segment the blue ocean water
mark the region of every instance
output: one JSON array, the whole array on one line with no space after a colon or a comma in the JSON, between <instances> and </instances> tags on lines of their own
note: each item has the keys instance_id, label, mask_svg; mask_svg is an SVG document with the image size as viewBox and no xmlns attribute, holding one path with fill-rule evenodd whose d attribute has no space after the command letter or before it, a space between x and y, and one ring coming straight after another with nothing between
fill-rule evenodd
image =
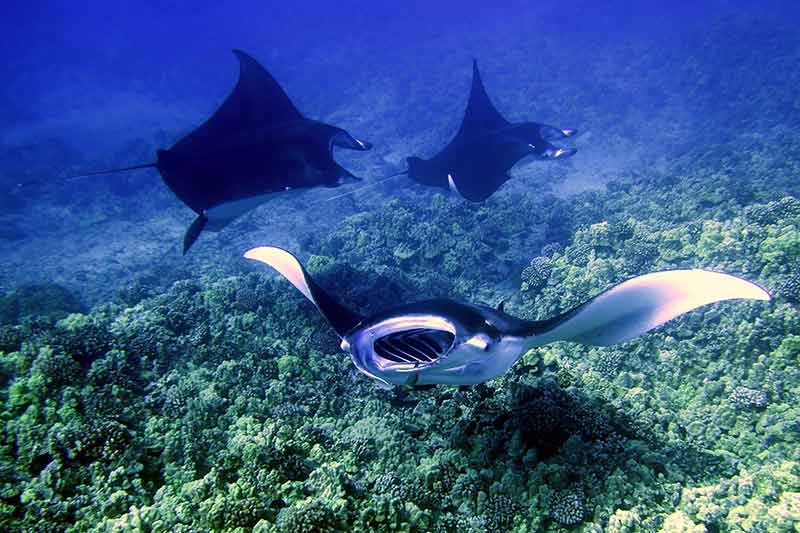
<instances>
[{"instance_id":1,"label":"blue ocean water","mask_svg":"<svg viewBox=\"0 0 800 533\"><path fill-rule=\"evenodd\" d=\"M790 1L626 2L303 2L68 2L57 0L4 5L0 26L0 251L0 358L4 432L0 450L0 523L5 530L49 531L791 531L800 524L800 474L798 441L800 244L800 98L800 6ZM496 306L527 319L547 319L633 276L680 267L723 271L757 282L773 294L773 304L736 302L698 310L639 340L612 349L560 344L530 350L508 374L478 387L382 392L355 370L324 322L284 281L242 259L244 251L264 244L290 249L343 302L367 315L403 301L446 296ZM235 85L239 71L232 49L244 49L268 69L303 114L341 127L375 146L369 152L335 151L335 159L364 182L278 196L217 232L203 232L187 256L179 248L194 215L151 168L60 183L59 177L146 163L207 119ZM485 203L469 204L447 189L426 187L400 175L409 156L431 157L452 139L462 121L475 59L494 106L512 123L528 120L577 129L576 155L564 161L521 160L503 186Z\"/></svg>"}]
</instances>

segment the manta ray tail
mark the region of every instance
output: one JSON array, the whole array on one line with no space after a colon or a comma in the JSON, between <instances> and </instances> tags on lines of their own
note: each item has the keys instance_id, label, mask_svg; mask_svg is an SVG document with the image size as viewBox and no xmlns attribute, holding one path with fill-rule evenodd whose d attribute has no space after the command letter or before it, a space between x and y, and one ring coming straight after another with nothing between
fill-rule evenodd
<instances>
[{"instance_id":1,"label":"manta ray tail","mask_svg":"<svg viewBox=\"0 0 800 533\"><path fill-rule=\"evenodd\" d=\"M701 270L672 270L635 277L608 290L565 314L544 321L532 323L531 346L539 346L555 341L564 340L598 346L605 346L629 340L693 309L715 302L732 299L770 300L770 294L760 287L740 278L726 274Z\"/></svg>"},{"instance_id":2,"label":"manta ray tail","mask_svg":"<svg viewBox=\"0 0 800 533\"><path fill-rule=\"evenodd\" d=\"M367 185L346 192L341 194L330 197L320 202L316 202L310 205L330 201L338 199L355 194L361 191L372 188L394 178L408 174L408 170L404 170L384 177ZM363 179L361 178L357 178L351 174L352 177L360 181Z\"/></svg>"},{"instance_id":3,"label":"manta ray tail","mask_svg":"<svg viewBox=\"0 0 800 533\"><path fill-rule=\"evenodd\" d=\"M50 183L61 184L89 177L97 176L129 171L147 168L156 168L156 163L148 163L146 164L140 164L132 166L112 169L108 169L84 173L60 178L50 182ZM44 183L44 180L33 180L25 182L19 183L16 185L21 188Z\"/></svg>"},{"instance_id":4,"label":"manta ray tail","mask_svg":"<svg viewBox=\"0 0 800 533\"><path fill-rule=\"evenodd\" d=\"M247 251L243 257L261 262L273 268L289 281L310 301L315 305L322 315L340 337L344 337L350 330L363 320L361 316L338 303L320 287L316 283L297 259L291 253L276 247L258 247Z\"/></svg>"}]
</instances>

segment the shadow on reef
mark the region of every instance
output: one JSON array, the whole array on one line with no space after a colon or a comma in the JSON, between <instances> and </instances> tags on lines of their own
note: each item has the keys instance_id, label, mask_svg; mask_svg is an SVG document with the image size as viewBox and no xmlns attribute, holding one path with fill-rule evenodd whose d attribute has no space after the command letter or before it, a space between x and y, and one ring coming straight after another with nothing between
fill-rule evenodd
<instances>
[{"instance_id":1,"label":"shadow on reef","mask_svg":"<svg viewBox=\"0 0 800 533\"><path fill-rule=\"evenodd\" d=\"M562 388L559 382L567 379L568 371L560 370L555 374L538 372L542 377L532 383L508 381L495 388L483 384L457 388L439 387L432 391L416 391L406 395L392 391L377 393L395 409L412 417L426 401L434 402L436 410L447 412L456 404L470 413L432 432L409 422L405 428L412 447L423 457L432 453L439 457L427 475L403 476L387 471L376 477L372 485L373 493L414 503L418 507L438 513L438 531L507 531L521 517L532 518L516 497L497 493L497 479L488 465L501 465L518 486L546 486L545 515L538 520L553 527L578 525L593 514L592 501L603 496L599 488L613 486L613 477L642 475L660 479L675 478L674 464L680 464L679 478L684 482L717 480L736 471L735 466L691 443L691 437L668 441L657 434L666 428L655 428L573 387ZM656 489L651 496L653 505L672 507L680 502L680 489ZM479 500L491 494L477 514L465 513L460 503ZM530 366L516 370L519 374L537 370ZM443 438L433 449L437 432Z\"/></svg>"},{"instance_id":2,"label":"shadow on reef","mask_svg":"<svg viewBox=\"0 0 800 533\"><path fill-rule=\"evenodd\" d=\"M75 295L62 286L52 283L40 283L20 286L4 296L0 298L0 324L19 324L28 319L34 318L54 321L63 318L71 313L77 313L86 311L83 306Z\"/></svg>"},{"instance_id":3,"label":"shadow on reef","mask_svg":"<svg viewBox=\"0 0 800 533\"><path fill-rule=\"evenodd\" d=\"M562 462L580 469L580 474L561 481L570 484L586 480L587 472L593 484L606 477L616 468L624 467L634 441L638 452L648 456L655 473L666 473L666 458L679 457L688 474L708 476L715 465L721 464L719 459L685 442L665 442L638 421L622 412L611 408L602 401L574 388L563 389L555 380L546 377L537 385L510 383L501 407L491 401L494 394L488 387L477 386L475 392L480 398L472 417L461 420L451 433L451 444L456 448L470 449L478 439L485 444L481 452L489 463L505 457L535 457L537 461L552 461Z\"/></svg>"}]
</instances>

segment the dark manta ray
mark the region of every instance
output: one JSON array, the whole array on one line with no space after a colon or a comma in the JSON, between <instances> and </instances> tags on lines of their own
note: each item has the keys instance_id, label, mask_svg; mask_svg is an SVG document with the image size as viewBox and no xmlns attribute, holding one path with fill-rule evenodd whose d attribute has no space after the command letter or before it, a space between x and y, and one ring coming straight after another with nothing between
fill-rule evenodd
<instances>
[{"instance_id":1,"label":"dark manta ray","mask_svg":"<svg viewBox=\"0 0 800 533\"><path fill-rule=\"evenodd\" d=\"M446 299L432 300L399 306L370 317L362 317L338 303L318 286L295 257L285 250L273 247L258 247L246 252L245 257L267 264L285 277L313 303L341 339L342 349L349 352L356 367L383 387L396 385L477 384L502 375L530 348L562 340L597 346L609 345L629 340L697 307L728 299L770 300L770 295L755 284L730 275L702 270L677 270L658 272L632 278L604 292L562 315L543 321L526 321L509 315L499 309Z\"/></svg>"},{"instance_id":2,"label":"dark manta ray","mask_svg":"<svg viewBox=\"0 0 800 533\"><path fill-rule=\"evenodd\" d=\"M153 167L158 169L169 188L198 215L185 234L183 246L184 254L192 246L202 230L219 231L237 217L261 204L273 193L316 186L337 187L346 178L356 178L333 159L333 146L363 151L372 148L369 143L354 138L343 129L304 117L271 75L254 58L239 50L233 50L241 65L238 83L223 103L207 121L176 143L172 148L158 151L156 163L117 170Z\"/></svg>"},{"instance_id":3,"label":"dark manta ray","mask_svg":"<svg viewBox=\"0 0 800 533\"><path fill-rule=\"evenodd\" d=\"M473 61L473 80L469 100L461 127L453 140L433 158L426 160L416 157L407 158L409 177L421 184L449 188L468 201L479 202L486 200L510 178L508 172L521 159L527 156L534 156L540 159L555 159L568 157L576 153L576 149L555 147L550 141L573 136L578 132L574 129L562 129L532 122L509 123L493 106L482 83L476 61Z\"/></svg>"}]
</instances>

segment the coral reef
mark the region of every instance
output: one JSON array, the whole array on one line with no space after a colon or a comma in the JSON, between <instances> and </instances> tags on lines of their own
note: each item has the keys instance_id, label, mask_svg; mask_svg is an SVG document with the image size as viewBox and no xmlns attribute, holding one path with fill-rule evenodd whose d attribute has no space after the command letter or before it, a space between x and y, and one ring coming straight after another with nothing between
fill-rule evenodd
<instances>
[{"instance_id":1,"label":"coral reef","mask_svg":"<svg viewBox=\"0 0 800 533\"><path fill-rule=\"evenodd\" d=\"M787 302L768 307L742 302L709 307L675 320L658 332L618 347L593 348L556 344L532 350L506 375L484 385L466 388L441 387L393 399L358 376L314 311L280 279L250 274L176 282L169 291L126 304L110 304L52 322L7 326L2 330L3 424L0 524L6 530L201 531L557 531L578 526L616 531L784 530L800 524L796 408L791 401L800 391L798 309ZM755 234L748 209L723 224L710 216L700 222L667 224L627 215L622 222L596 222L580 227L571 244L534 259L537 269L545 264L551 280L527 298L513 298L514 313L533 317L549 316L627 277L645 261L653 269L691 265L748 274L767 287L779 286L799 253L791 244L797 217L789 210ZM405 297L421 287L455 287L500 297L463 269L444 282L423 255L411 262L397 257L390 241L382 247L345 249L346 257L363 259L368 289L383 278L369 276L383 259L408 274L384 289L387 298ZM347 222L329 241L341 240L341 232L381 231L378 220L395 225L394 216L422 217L417 206L395 203L383 212ZM321 283L341 290L361 273L324 255L308 262ZM365 306L363 293L344 291L351 304ZM517 282L530 283L531 271Z\"/></svg>"},{"instance_id":2,"label":"coral reef","mask_svg":"<svg viewBox=\"0 0 800 533\"><path fill-rule=\"evenodd\" d=\"M541 291L546 285L552 271L552 265L550 260L545 256L541 256L533 259L529 265L522 271L522 284L520 290L523 292L528 292L535 294Z\"/></svg>"},{"instance_id":3,"label":"coral reef","mask_svg":"<svg viewBox=\"0 0 800 533\"><path fill-rule=\"evenodd\" d=\"M570 490L564 490L553 495L548 506L548 513L551 518L558 523L565 526L573 526L582 522L586 512L583 495L580 491Z\"/></svg>"}]
</instances>

